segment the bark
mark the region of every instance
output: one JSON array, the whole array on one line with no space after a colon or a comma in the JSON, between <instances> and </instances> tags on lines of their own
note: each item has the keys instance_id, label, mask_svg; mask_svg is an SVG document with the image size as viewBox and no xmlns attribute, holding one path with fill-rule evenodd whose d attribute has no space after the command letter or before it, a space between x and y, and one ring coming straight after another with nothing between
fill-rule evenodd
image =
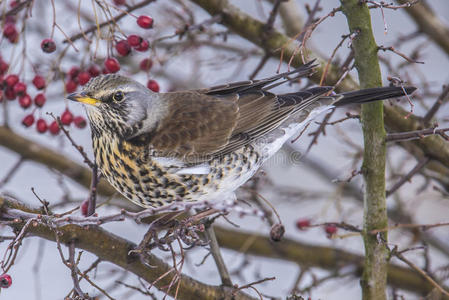
<instances>
[{"instance_id":1,"label":"bark","mask_svg":"<svg viewBox=\"0 0 449 300\"><path fill-rule=\"evenodd\" d=\"M388 219L386 207L385 187L386 135L383 118L383 102L375 102L362 105L361 116L364 140L364 149L362 169L364 180L364 212L363 237L365 249L364 269L361 280L362 294L364 300L386 299L388 255L387 242L387 232L376 235L368 234L373 230L388 227ZM380 68L377 53L378 49L372 31L370 13L366 4L362 4L357 0L341 0L343 12L346 17L350 32L356 34L352 44L355 57L355 66L358 72L361 88L367 88L377 87L382 85Z\"/></svg>"}]
</instances>

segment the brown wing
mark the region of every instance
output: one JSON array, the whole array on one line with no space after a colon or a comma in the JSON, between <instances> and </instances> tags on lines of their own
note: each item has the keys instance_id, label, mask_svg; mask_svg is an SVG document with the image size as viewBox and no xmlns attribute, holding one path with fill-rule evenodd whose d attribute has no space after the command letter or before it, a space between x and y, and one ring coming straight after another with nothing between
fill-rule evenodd
<instances>
[{"instance_id":1,"label":"brown wing","mask_svg":"<svg viewBox=\"0 0 449 300\"><path fill-rule=\"evenodd\" d=\"M192 91L180 92L161 94L162 99L167 105L167 113L159 123L152 136L150 143L152 148L156 151L158 155L164 156L204 160L204 156L210 155L222 149L228 142L237 123L239 112L236 95L220 99Z\"/></svg>"},{"instance_id":2,"label":"brown wing","mask_svg":"<svg viewBox=\"0 0 449 300\"><path fill-rule=\"evenodd\" d=\"M247 144L277 127L291 114L304 107L329 90L327 87L314 88L301 92L277 96L265 90L264 87L279 79L284 78L291 74L298 74L303 75L311 73L313 66L309 64L299 69L263 80L242 82L226 85L205 90L179 92L160 94L161 100L165 104L167 113L151 133L144 133L151 136L147 141L156 155L167 157L175 157L191 163L201 162L217 156L231 152Z\"/></svg>"}]
</instances>

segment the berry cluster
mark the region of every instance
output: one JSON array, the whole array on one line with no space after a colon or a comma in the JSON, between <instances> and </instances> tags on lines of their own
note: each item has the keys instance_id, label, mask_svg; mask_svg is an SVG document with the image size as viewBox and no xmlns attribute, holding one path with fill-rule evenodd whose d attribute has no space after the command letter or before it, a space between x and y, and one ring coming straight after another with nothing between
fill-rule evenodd
<instances>
[{"instance_id":1,"label":"berry cluster","mask_svg":"<svg viewBox=\"0 0 449 300\"><path fill-rule=\"evenodd\" d=\"M0 53L0 102L7 100L12 101L17 99L18 104L25 110L32 110L22 118L22 124L26 127L30 127L34 126L37 132L42 133L50 132L51 135L57 135L61 132L57 121L48 122L42 117L43 113L40 111L47 101L46 88L53 78L53 74L47 74L43 76L36 71L37 69L33 67L35 74L31 81L24 80L24 74L16 74L8 62L4 60ZM121 69L120 63L114 56L110 55L104 59L102 68L93 63L85 67L73 66L67 71L64 78L66 93L74 93L79 87L88 83L90 79L101 74L116 73ZM150 42L142 36L135 34L129 34L126 38L114 41L114 46L118 57L128 56L132 51L143 52L149 50ZM17 16L13 15L6 16L1 24L1 31L4 39L14 44L19 42L21 34L16 24ZM81 116L74 116L67 107L60 116L61 122L64 126L69 126L73 123L76 128L83 128L87 125L85 118ZM50 54L57 51L57 46L52 33L51 37L43 39L40 44L42 52ZM150 16L144 15L136 17L136 22L139 27L145 29L153 29L154 21ZM139 64L140 70L149 73L153 65L153 61L149 58L143 58ZM154 79L149 79L147 83L147 87L154 92L159 92L160 88L158 83ZM127 0L113 0L114 4L118 6L125 5ZM18 5L19 1L9 1L10 8L12 9Z\"/></svg>"},{"instance_id":2,"label":"berry cluster","mask_svg":"<svg viewBox=\"0 0 449 300\"><path fill-rule=\"evenodd\" d=\"M325 233L328 238L332 238L336 234L338 229L336 225L332 223L327 223L323 228ZM311 225L311 223L310 219L298 219L296 222L296 226L298 230L304 231L308 229Z\"/></svg>"}]
</instances>

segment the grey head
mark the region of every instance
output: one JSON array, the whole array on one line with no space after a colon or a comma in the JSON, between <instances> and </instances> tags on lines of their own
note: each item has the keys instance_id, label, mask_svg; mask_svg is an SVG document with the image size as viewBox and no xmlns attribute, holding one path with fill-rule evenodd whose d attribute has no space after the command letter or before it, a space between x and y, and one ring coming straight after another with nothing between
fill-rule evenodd
<instances>
[{"instance_id":1,"label":"grey head","mask_svg":"<svg viewBox=\"0 0 449 300\"><path fill-rule=\"evenodd\" d=\"M85 106L93 133L94 134L100 134L107 130L109 134L116 134L122 137L130 136L143 127L149 126L152 124L145 124L148 118L148 114L157 104L158 95L150 90L138 82L128 77L115 74L108 74L99 76L91 79L83 88L81 92L68 95L68 99L82 103Z\"/></svg>"}]
</instances>

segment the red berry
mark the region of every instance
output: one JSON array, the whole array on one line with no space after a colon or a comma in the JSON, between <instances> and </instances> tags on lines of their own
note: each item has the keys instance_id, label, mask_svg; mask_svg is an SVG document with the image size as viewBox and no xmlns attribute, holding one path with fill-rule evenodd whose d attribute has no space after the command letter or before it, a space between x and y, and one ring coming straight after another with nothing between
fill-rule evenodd
<instances>
[{"instance_id":1,"label":"red berry","mask_svg":"<svg viewBox=\"0 0 449 300\"><path fill-rule=\"evenodd\" d=\"M34 118L33 114L28 114L30 115L25 116L23 120L22 119L22 124L26 127L30 127L34 122Z\"/></svg>"},{"instance_id":2,"label":"red berry","mask_svg":"<svg viewBox=\"0 0 449 300\"><path fill-rule=\"evenodd\" d=\"M74 118L73 121L76 127L81 129L86 127L87 123L84 117L80 116L78 116Z\"/></svg>"},{"instance_id":3,"label":"red berry","mask_svg":"<svg viewBox=\"0 0 449 300\"><path fill-rule=\"evenodd\" d=\"M42 93L40 93L36 95L34 99L34 102L36 106L41 107L45 104L46 100L46 98L44 94Z\"/></svg>"},{"instance_id":4,"label":"red berry","mask_svg":"<svg viewBox=\"0 0 449 300\"><path fill-rule=\"evenodd\" d=\"M100 70L96 65L93 65L89 67L88 71L91 76L91 77L95 77L99 76L101 71Z\"/></svg>"},{"instance_id":5,"label":"red berry","mask_svg":"<svg viewBox=\"0 0 449 300\"><path fill-rule=\"evenodd\" d=\"M20 3L18 1L14 0L12 0L9 5L10 5L10 8L14 8Z\"/></svg>"},{"instance_id":6,"label":"red berry","mask_svg":"<svg viewBox=\"0 0 449 300\"><path fill-rule=\"evenodd\" d=\"M0 90L0 102L2 102L4 97L4 94L3 90Z\"/></svg>"},{"instance_id":7,"label":"red berry","mask_svg":"<svg viewBox=\"0 0 449 300\"><path fill-rule=\"evenodd\" d=\"M136 50L140 52L144 52L144 51L148 50L149 46L149 42L146 40L142 40L142 41L139 46L135 48Z\"/></svg>"},{"instance_id":8,"label":"red berry","mask_svg":"<svg viewBox=\"0 0 449 300\"><path fill-rule=\"evenodd\" d=\"M82 215L86 217L88 216L88 210L89 202L88 200L84 200L81 205L80 208Z\"/></svg>"},{"instance_id":9,"label":"red berry","mask_svg":"<svg viewBox=\"0 0 449 300\"><path fill-rule=\"evenodd\" d=\"M15 84L13 88L15 93L18 94L24 94L26 92L27 88L26 84L22 82L19 82Z\"/></svg>"},{"instance_id":10,"label":"red berry","mask_svg":"<svg viewBox=\"0 0 449 300\"><path fill-rule=\"evenodd\" d=\"M151 17L147 16L139 16L137 19L137 24L141 27L147 29L152 28L153 26L153 19Z\"/></svg>"},{"instance_id":11,"label":"red berry","mask_svg":"<svg viewBox=\"0 0 449 300\"><path fill-rule=\"evenodd\" d=\"M55 121L53 121L49 126L49 130L52 135L58 135L60 131L60 128L57 122Z\"/></svg>"},{"instance_id":12,"label":"red berry","mask_svg":"<svg viewBox=\"0 0 449 300\"><path fill-rule=\"evenodd\" d=\"M16 44L14 43L18 43L19 39L19 35L16 31L16 33L7 37L10 42L11 43Z\"/></svg>"},{"instance_id":13,"label":"red berry","mask_svg":"<svg viewBox=\"0 0 449 300\"><path fill-rule=\"evenodd\" d=\"M110 73L104 66L102 69L102 74L109 74Z\"/></svg>"},{"instance_id":14,"label":"red berry","mask_svg":"<svg viewBox=\"0 0 449 300\"><path fill-rule=\"evenodd\" d=\"M17 96L12 87L7 87L5 90L5 98L9 100L14 100L16 97Z\"/></svg>"},{"instance_id":15,"label":"red berry","mask_svg":"<svg viewBox=\"0 0 449 300\"><path fill-rule=\"evenodd\" d=\"M21 107L25 109L31 106L32 102L32 101L31 97L27 94L24 95L19 98L19 104Z\"/></svg>"},{"instance_id":16,"label":"red berry","mask_svg":"<svg viewBox=\"0 0 449 300\"><path fill-rule=\"evenodd\" d=\"M9 288L12 284L12 279L10 275L6 274L2 274L1 276L0 274L0 288Z\"/></svg>"},{"instance_id":17,"label":"red berry","mask_svg":"<svg viewBox=\"0 0 449 300\"><path fill-rule=\"evenodd\" d=\"M8 70L9 66L5 61L1 60L0 61L0 75L3 75Z\"/></svg>"},{"instance_id":18,"label":"red berry","mask_svg":"<svg viewBox=\"0 0 449 300\"><path fill-rule=\"evenodd\" d=\"M115 73L119 71L120 69L120 65L116 58L109 58L105 60L104 65L107 71L112 72L110 73Z\"/></svg>"},{"instance_id":19,"label":"red berry","mask_svg":"<svg viewBox=\"0 0 449 300\"><path fill-rule=\"evenodd\" d=\"M129 35L127 38L127 40L130 46L134 47L138 47L141 43L143 39L140 36L136 35Z\"/></svg>"},{"instance_id":20,"label":"red berry","mask_svg":"<svg viewBox=\"0 0 449 300\"><path fill-rule=\"evenodd\" d=\"M67 109L66 109L61 116L61 123L64 125L70 125L72 123L73 119L73 114Z\"/></svg>"},{"instance_id":21,"label":"red berry","mask_svg":"<svg viewBox=\"0 0 449 300\"><path fill-rule=\"evenodd\" d=\"M77 84L76 82L72 80L68 80L65 85L65 86L67 93L73 93L77 88Z\"/></svg>"},{"instance_id":22,"label":"red berry","mask_svg":"<svg viewBox=\"0 0 449 300\"><path fill-rule=\"evenodd\" d=\"M45 88L46 84L44 77L43 77L39 75L35 75L35 76L32 81L32 82L37 89L40 90Z\"/></svg>"},{"instance_id":23,"label":"red berry","mask_svg":"<svg viewBox=\"0 0 449 300\"><path fill-rule=\"evenodd\" d=\"M89 72L85 71L84 71L80 73L79 73L78 77L78 81L80 85L85 85L91 78L91 76Z\"/></svg>"},{"instance_id":24,"label":"red berry","mask_svg":"<svg viewBox=\"0 0 449 300\"><path fill-rule=\"evenodd\" d=\"M126 0L115 0L113 1L115 5L124 5L126 2Z\"/></svg>"},{"instance_id":25,"label":"red berry","mask_svg":"<svg viewBox=\"0 0 449 300\"><path fill-rule=\"evenodd\" d=\"M332 224L329 224L325 226L325 231L327 235L328 238L331 238L337 231L337 229L336 225Z\"/></svg>"},{"instance_id":26,"label":"red berry","mask_svg":"<svg viewBox=\"0 0 449 300\"><path fill-rule=\"evenodd\" d=\"M56 50L56 46L55 42L51 39L44 39L41 43L41 48L43 52L50 53L54 52Z\"/></svg>"},{"instance_id":27,"label":"red berry","mask_svg":"<svg viewBox=\"0 0 449 300\"><path fill-rule=\"evenodd\" d=\"M152 60L147 58L145 59L143 59L140 63L140 69L143 71L149 71L151 68L153 64Z\"/></svg>"},{"instance_id":28,"label":"red berry","mask_svg":"<svg viewBox=\"0 0 449 300\"><path fill-rule=\"evenodd\" d=\"M3 35L8 38L12 36L14 36L18 34L16 27L14 23L6 23L4 26L3 31Z\"/></svg>"},{"instance_id":29,"label":"red berry","mask_svg":"<svg viewBox=\"0 0 449 300\"><path fill-rule=\"evenodd\" d=\"M127 40L120 40L120 41L116 43L115 47L118 53L123 56L127 56L131 51L131 48Z\"/></svg>"},{"instance_id":30,"label":"red berry","mask_svg":"<svg viewBox=\"0 0 449 300\"><path fill-rule=\"evenodd\" d=\"M310 225L310 220L308 219L299 219L296 223L296 227L300 230L306 230Z\"/></svg>"},{"instance_id":31,"label":"red berry","mask_svg":"<svg viewBox=\"0 0 449 300\"><path fill-rule=\"evenodd\" d=\"M5 82L7 86L12 87L17 83L19 82L19 78L18 76L14 74L11 74L7 76L4 80L4 82Z\"/></svg>"},{"instance_id":32,"label":"red berry","mask_svg":"<svg viewBox=\"0 0 449 300\"><path fill-rule=\"evenodd\" d=\"M149 80L147 83L147 85L148 89L152 90L154 92L159 92L160 88L158 84L155 80Z\"/></svg>"},{"instance_id":33,"label":"red berry","mask_svg":"<svg viewBox=\"0 0 449 300\"><path fill-rule=\"evenodd\" d=\"M69 70L68 74L70 78L70 79L75 80L77 79L78 75L80 72L81 71L79 67L75 66L74 66Z\"/></svg>"},{"instance_id":34,"label":"red berry","mask_svg":"<svg viewBox=\"0 0 449 300\"><path fill-rule=\"evenodd\" d=\"M48 127L46 121L43 119L38 119L36 124L36 128L39 133L45 133L47 131Z\"/></svg>"}]
</instances>

